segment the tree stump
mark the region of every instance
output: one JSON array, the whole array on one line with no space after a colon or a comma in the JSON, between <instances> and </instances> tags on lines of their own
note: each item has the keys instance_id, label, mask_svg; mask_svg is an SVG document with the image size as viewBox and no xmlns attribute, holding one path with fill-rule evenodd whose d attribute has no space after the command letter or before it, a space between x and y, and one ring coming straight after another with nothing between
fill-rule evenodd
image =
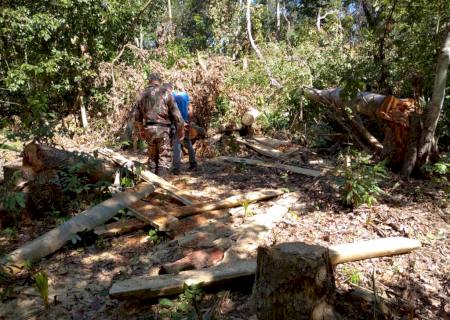
<instances>
[{"instance_id":1,"label":"tree stump","mask_svg":"<svg viewBox=\"0 0 450 320\"><path fill-rule=\"evenodd\" d=\"M328 249L320 246L296 242L281 244L271 248L258 247L256 278L253 296L257 314L258 320L307 319L337 319L333 307L335 296L335 286L333 272L329 257Z\"/></svg>"}]
</instances>

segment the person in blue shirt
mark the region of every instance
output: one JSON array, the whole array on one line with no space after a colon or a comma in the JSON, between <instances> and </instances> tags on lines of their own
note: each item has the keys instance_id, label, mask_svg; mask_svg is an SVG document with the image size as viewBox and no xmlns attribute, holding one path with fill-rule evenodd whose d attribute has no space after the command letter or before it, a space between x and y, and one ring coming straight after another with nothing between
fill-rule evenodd
<instances>
[{"instance_id":1,"label":"person in blue shirt","mask_svg":"<svg viewBox=\"0 0 450 320\"><path fill-rule=\"evenodd\" d=\"M183 145L187 148L189 157L189 170L197 170L196 154L191 141L189 137L189 122L192 117L193 113L192 107L190 105L190 99L188 94L184 91L174 91L172 84L165 84L164 86L167 91L171 93L185 122L185 137L183 140ZM173 157L172 172L175 174L181 174L181 164L182 152L181 143L179 139L175 136L173 140Z\"/></svg>"}]
</instances>

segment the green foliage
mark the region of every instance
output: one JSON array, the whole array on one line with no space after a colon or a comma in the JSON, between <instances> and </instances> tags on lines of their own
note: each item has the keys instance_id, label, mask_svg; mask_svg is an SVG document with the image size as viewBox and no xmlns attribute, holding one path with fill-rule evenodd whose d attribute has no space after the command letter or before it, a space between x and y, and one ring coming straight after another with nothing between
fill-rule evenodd
<instances>
[{"instance_id":1,"label":"green foliage","mask_svg":"<svg viewBox=\"0 0 450 320\"><path fill-rule=\"evenodd\" d=\"M48 278L47 274L43 271L39 272L34 275L35 282L35 285L38 290L41 297L43 301L45 308L49 308L49 301L48 282Z\"/></svg>"},{"instance_id":2,"label":"green foliage","mask_svg":"<svg viewBox=\"0 0 450 320\"><path fill-rule=\"evenodd\" d=\"M254 213L250 207L250 205L252 202L248 200L244 200L242 203L242 206L244 211L244 215L248 217L254 215Z\"/></svg>"},{"instance_id":3,"label":"green foliage","mask_svg":"<svg viewBox=\"0 0 450 320\"><path fill-rule=\"evenodd\" d=\"M380 162L374 165L370 164L370 156L362 154L363 153L354 152L354 158L350 165L345 167L343 171L339 173L339 175L336 181L339 188L340 195L343 202L347 205L357 207L363 204L371 205L377 200L376 198L382 191L378 184L381 180L387 178L387 176L384 162Z\"/></svg>"},{"instance_id":4,"label":"green foliage","mask_svg":"<svg viewBox=\"0 0 450 320\"><path fill-rule=\"evenodd\" d=\"M355 268L349 267L345 267L342 269L342 273L347 277L349 282L356 285L359 285L361 281L361 275L359 271Z\"/></svg>"},{"instance_id":5,"label":"green foliage","mask_svg":"<svg viewBox=\"0 0 450 320\"><path fill-rule=\"evenodd\" d=\"M433 181L437 183L442 183L447 181L450 173L450 154L447 154L446 156L441 159L437 162L432 164L426 164L423 168L426 172L432 175Z\"/></svg>"},{"instance_id":6,"label":"green foliage","mask_svg":"<svg viewBox=\"0 0 450 320\"><path fill-rule=\"evenodd\" d=\"M10 217L13 219L14 225L17 225L17 222L20 211L26 207L24 193L19 191L6 191L0 198L0 202L1 202L4 208Z\"/></svg>"},{"instance_id":7,"label":"green foliage","mask_svg":"<svg viewBox=\"0 0 450 320\"><path fill-rule=\"evenodd\" d=\"M152 229L148 231L148 238L154 245L159 244L162 240L161 236L159 234L157 229Z\"/></svg>"},{"instance_id":8,"label":"green foliage","mask_svg":"<svg viewBox=\"0 0 450 320\"><path fill-rule=\"evenodd\" d=\"M187 315L188 319L197 319L199 315L197 313L197 304L202 298L203 294L201 288L202 284L200 284L188 286L189 285L184 284L184 292L180 294L176 300L170 300L166 298L159 299L159 306L164 310L160 312L162 317L168 317L171 319L182 319Z\"/></svg>"}]
</instances>

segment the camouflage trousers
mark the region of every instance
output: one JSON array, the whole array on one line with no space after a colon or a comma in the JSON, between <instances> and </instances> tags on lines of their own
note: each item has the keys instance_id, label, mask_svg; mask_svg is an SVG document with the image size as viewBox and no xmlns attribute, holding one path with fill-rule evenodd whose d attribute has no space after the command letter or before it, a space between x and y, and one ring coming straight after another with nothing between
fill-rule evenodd
<instances>
[{"instance_id":1,"label":"camouflage trousers","mask_svg":"<svg viewBox=\"0 0 450 320\"><path fill-rule=\"evenodd\" d=\"M155 174L164 174L168 172L172 163L172 150L171 143L170 128L165 127L161 126L152 125L150 126L146 126L143 130L145 139L147 143L148 147L148 162L151 168L153 169Z\"/></svg>"}]
</instances>

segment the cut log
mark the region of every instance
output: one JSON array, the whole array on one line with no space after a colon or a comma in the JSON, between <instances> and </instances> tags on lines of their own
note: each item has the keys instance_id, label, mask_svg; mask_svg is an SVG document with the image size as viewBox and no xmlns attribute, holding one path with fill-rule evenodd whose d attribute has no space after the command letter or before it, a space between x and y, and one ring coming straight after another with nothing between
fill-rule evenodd
<instances>
[{"instance_id":1,"label":"cut log","mask_svg":"<svg viewBox=\"0 0 450 320\"><path fill-rule=\"evenodd\" d=\"M250 139L245 139L238 137L237 136L236 141L239 143L247 146L259 153L265 156L277 159L281 158L286 155L281 151L274 149Z\"/></svg>"},{"instance_id":2,"label":"cut log","mask_svg":"<svg viewBox=\"0 0 450 320\"><path fill-rule=\"evenodd\" d=\"M115 282L111 288L109 293L112 298L151 298L177 294L183 292L185 289L184 285L196 285L200 284L204 287L219 284L223 284L235 279L249 276L252 277L256 269L256 261L251 261L246 260L242 261L236 261L230 264L222 264L218 266L199 270L184 271L174 275L164 275L153 277L138 277L123 281Z\"/></svg>"},{"instance_id":3,"label":"cut log","mask_svg":"<svg viewBox=\"0 0 450 320\"><path fill-rule=\"evenodd\" d=\"M288 146L292 144L292 143L288 141L284 141L273 138L262 136L255 136L251 138L261 144L266 145L270 147L275 149L281 146Z\"/></svg>"},{"instance_id":4,"label":"cut log","mask_svg":"<svg viewBox=\"0 0 450 320\"><path fill-rule=\"evenodd\" d=\"M100 237L106 238L107 237L113 237L128 233L145 228L148 224L136 218L120 221L97 227L94 229L94 233Z\"/></svg>"},{"instance_id":5,"label":"cut log","mask_svg":"<svg viewBox=\"0 0 450 320\"><path fill-rule=\"evenodd\" d=\"M184 282L188 285L197 284L203 282L206 287L226 280L230 280L253 275L256 271L256 259L246 259L244 260L236 260L213 267L201 270L181 272L179 275L166 275L154 277L140 277L114 283L110 291L110 295L115 298L135 297L146 298L157 297L181 293L184 289ZM395 238L385 238L333 246L329 248L330 262L333 264L373 258L382 256L379 247L384 246L385 256L407 253L420 247L420 242L413 239L393 237ZM358 251L350 255L350 248ZM395 250L388 250L391 246L395 247ZM406 247L401 250L401 244Z\"/></svg>"},{"instance_id":6,"label":"cut log","mask_svg":"<svg viewBox=\"0 0 450 320\"><path fill-rule=\"evenodd\" d=\"M169 230L169 225L176 223L178 219L169 214L165 211L149 203L139 200L127 207L130 210L134 213L137 218L154 227L161 231L165 231ZM149 211L152 214L148 214Z\"/></svg>"},{"instance_id":7,"label":"cut log","mask_svg":"<svg viewBox=\"0 0 450 320\"><path fill-rule=\"evenodd\" d=\"M342 263L374 258L408 253L421 247L421 243L418 240L401 237L391 237L387 238L383 238L347 244L335 245L330 247L330 258L333 265Z\"/></svg>"},{"instance_id":8,"label":"cut log","mask_svg":"<svg viewBox=\"0 0 450 320\"><path fill-rule=\"evenodd\" d=\"M23 166L31 166L36 173L45 170L56 169L54 170L68 169L72 166L78 165L80 166L76 172L78 174L87 176L89 180L93 182L102 181L113 181L115 172L117 169L113 163L105 160L96 158L89 154L78 152L71 152L32 142L25 147L23 153Z\"/></svg>"},{"instance_id":9,"label":"cut log","mask_svg":"<svg viewBox=\"0 0 450 320\"><path fill-rule=\"evenodd\" d=\"M330 261L327 248L315 245L309 245L299 242L284 243L271 248L259 247L257 255L257 267L253 295L258 319L263 320L303 319L308 320L337 319L333 307L335 296L335 287L333 271Z\"/></svg>"},{"instance_id":10,"label":"cut log","mask_svg":"<svg viewBox=\"0 0 450 320\"><path fill-rule=\"evenodd\" d=\"M1 259L1 263L4 269L7 269L13 272L19 271L25 264L39 261L42 258L53 253L62 247L69 241L79 232L93 230L95 227L104 223L113 217L120 210L130 205L134 202L146 196L155 190L153 185L146 183L140 183L136 189L116 194L111 198L93 207L88 209L59 226L34 240L15 250Z\"/></svg>"},{"instance_id":11,"label":"cut log","mask_svg":"<svg viewBox=\"0 0 450 320\"><path fill-rule=\"evenodd\" d=\"M138 175L143 179L148 182L153 183L154 185L163 189L175 199L186 205L191 205L193 202L189 199L187 195L168 182L157 175L147 170L144 170L142 165L138 166L132 161L129 160L120 154L109 149L103 148L98 150L99 154L101 154L111 159L118 164L126 168L130 171Z\"/></svg>"},{"instance_id":12,"label":"cut log","mask_svg":"<svg viewBox=\"0 0 450 320\"><path fill-rule=\"evenodd\" d=\"M221 160L228 162L239 163L243 164L259 166L263 167L274 168L290 171L296 173L314 177L317 177L321 175L320 171L299 167L295 166L287 165L279 163L272 163L258 160L243 158L231 157L221 156L216 159Z\"/></svg>"},{"instance_id":13,"label":"cut log","mask_svg":"<svg viewBox=\"0 0 450 320\"><path fill-rule=\"evenodd\" d=\"M241 119L242 124L245 126L251 126L256 120L259 116L260 116L261 112L255 108L251 107L243 114L243 115Z\"/></svg>"},{"instance_id":14,"label":"cut log","mask_svg":"<svg viewBox=\"0 0 450 320\"><path fill-rule=\"evenodd\" d=\"M177 207L169 210L165 213L171 215L179 219L190 216L200 213L219 209L230 208L242 205L244 201L252 202L257 201L263 200L276 197L286 192L282 190L272 190L265 190L250 192L245 194L233 196L223 200L213 201L195 204L187 206ZM154 212L157 215L158 211L150 211L145 214L148 215L148 219L150 219Z\"/></svg>"}]
</instances>

